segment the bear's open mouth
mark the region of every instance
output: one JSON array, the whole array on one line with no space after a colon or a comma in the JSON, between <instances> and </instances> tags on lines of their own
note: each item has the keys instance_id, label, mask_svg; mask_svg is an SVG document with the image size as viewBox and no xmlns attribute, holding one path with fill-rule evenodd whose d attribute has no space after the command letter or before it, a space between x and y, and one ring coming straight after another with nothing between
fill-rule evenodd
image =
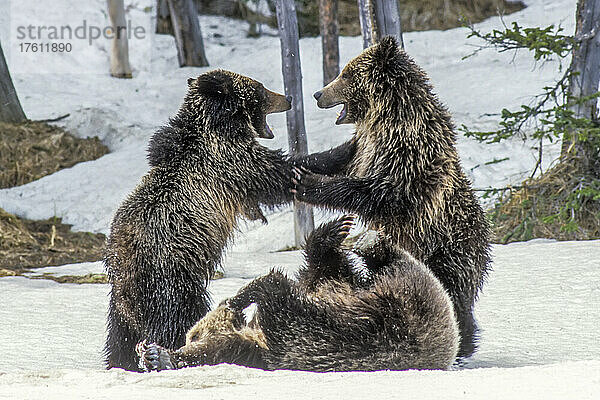
<instances>
[{"instance_id":1,"label":"bear's open mouth","mask_svg":"<svg viewBox=\"0 0 600 400\"><path fill-rule=\"evenodd\" d=\"M335 123L336 125L343 124L348 114L348 107L347 103L343 103L342 102L343 106L339 113Z\"/></svg>"}]
</instances>

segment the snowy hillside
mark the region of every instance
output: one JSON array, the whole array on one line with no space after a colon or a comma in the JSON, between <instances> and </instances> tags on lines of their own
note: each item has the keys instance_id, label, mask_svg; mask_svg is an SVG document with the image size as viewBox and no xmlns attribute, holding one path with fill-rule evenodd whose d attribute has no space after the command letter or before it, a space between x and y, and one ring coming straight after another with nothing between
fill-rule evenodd
<instances>
[{"instance_id":1,"label":"snowy hillside","mask_svg":"<svg viewBox=\"0 0 600 400\"><path fill-rule=\"evenodd\" d=\"M186 80L211 68L224 68L248 75L261 81L271 90L282 91L279 39L273 35L256 39L246 38L247 24L216 17L200 17L207 55L212 66L208 68L178 68L174 38L156 34L130 48L135 79L122 81L108 76L108 41L97 41L77 52L62 54L72 63L65 74L30 73L22 74L17 70L12 70L16 88L28 116L34 120L72 114L60 124L79 136L99 136L113 152L96 161L80 164L21 187L0 190L0 206L9 212L34 219L58 216L78 230L107 233L112 212L147 170L145 151L148 137L176 111L186 90ZM543 87L560 76L557 62L548 62L539 70L526 52L500 54L493 50L486 50L465 61L460 59L474 50L475 40L466 41L467 29L460 28L446 31L411 32L405 35L406 49L429 74L440 99L448 105L458 126L465 124L474 129L494 126L497 117L484 115L526 103ZM491 147L460 137L459 148L464 166L477 187L500 186L519 181L536 161L529 145L516 140ZM305 117L310 151L319 151L341 143L351 136L352 126L334 126L335 110L319 110L311 94L322 87L320 38L307 38L300 41L304 90ZM43 22L48 18L59 24L65 17L59 8L81 10L87 21L102 26L107 24L104 0L59 0L54 2L58 9L48 15L40 11L35 0L13 1L9 13L0 13L0 23L12 14L32 16L29 23ZM537 24L563 24L567 33L574 30L575 0L530 0L527 9L505 17L507 25L514 20L525 26ZM285 115L269 115L269 121L275 132L275 140L263 140L264 144L276 148L287 148ZM341 63L344 64L362 50L361 38L344 36L340 41ZM151 13L142 11L154 1L139 0L129 14L134 24L150 28ZM484 31L502 27L498 17L476 25ZM489 161L507 157L511 159L500 164L484 165ZM1 38L3 43L14 37L5 33ZM548 155L544 158L548 163L553 158Z\"/></svg>"},{"instance_id":2,"label":"snowy hillside","mask_svg":"<svg viewBox=\"0 0 600 400\"><path fill-rule=\"evenodd\" d=\"M0 366L0 398L160 398L172 394L214 398L358 398L373 397L435 399L533 399L598 398L600 382L600 241L572 242L535 241L494 247L494 268L475 311L483 330L479 351L460 371L349 373L316 374L285 371L266 372L225 365L143 375L116 370L102 371L100 352L103 344L108 285L71 285L20 277L0 279L0 342L4 344ZM67 73L48 73L40 61L38 73L25 69L12 71L15 86L28 117L38 119L72 114L59 123L78 136L99 136L112 152L96 161L83 163L19 187L0 190L0 208L27 218L61 217L77 230L107 233L112 214L148 168L145 157L146 144L153 131L177 110L186 88L186 79L212 68L225 68L257 78L272 90L283 91L278 37L268 35L258 39L245 38L246 24L222 18L200 16L210 68L178 68L173 38L155 35L131 49L133 80L118 80L108 76L108 42L97 41L80 52L66 53L59 63ZM488 49L465 61L460 61L478 42L465 40L467 29L443 31L413 32L405 35L406 49L429 74L440 98L448 106L457 123L474 128L493 128L496 117L484 115L525 103L543 87L559 77L557 62L548 62L539 70L526 52L500 54ZM293 243L292 213L286 208L268 215L269 224L245 223L225 260L225 278L212 283L211 290L215 302L236 292L240 286L277 265L292 273L302 260L300 252L274 252ZM517 141L488 146L459 137L459 149L463 165L477 187L500 186L519 181L535 161L528 144ZM320 37L301 40L305 113L310 151L320 151L350 138L350 126L334 126L335 110L318 110L311 94L321 88ZM28 23L41 24L68 18L106 26L105 0L54 0L52 10L41 9L37 0L14 1L0 4L0 41L5 45L11 38L10 26L26 14ZM575 0L526 0L527 8L504 18L507 24L516 20L522 26L561 24L569 34L574 30ZM151 0L126 1L133 23L151 28L151 14L143 9L154 4ZM42 269L35 273L82 274L103 270L99 262ZM286 148L285 118L283 114L268 116L276 138L263 144L276 148ZM340 42L342 64L361 52L361 39L344 37ZM502 26L498 17L476 25L485 31ZM489 166L485 162L506 157L511 160Z\"/></svg>"}]
</instances>

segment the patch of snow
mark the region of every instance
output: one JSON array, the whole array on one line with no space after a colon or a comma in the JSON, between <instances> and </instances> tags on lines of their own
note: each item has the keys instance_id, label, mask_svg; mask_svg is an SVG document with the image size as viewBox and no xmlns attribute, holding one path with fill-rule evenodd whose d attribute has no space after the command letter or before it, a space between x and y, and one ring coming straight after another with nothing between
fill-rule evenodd
<instances>
[{"instance_id":1,"label":"patch of snow","mask_svg":"<svg viewBox=\"0 0 600 400\"><path fill-rule=\"evenodd\" d=\"M102 262L98 261L99 262L88 262L73 264L69 264L58 266L52 266L41 268L37 268L26 274L29 276L37 276L45 274L48 274L59 277L68 275L81 276L89 274L98 274L104 272L104 267Z\"/></svg>"}]
</instances>

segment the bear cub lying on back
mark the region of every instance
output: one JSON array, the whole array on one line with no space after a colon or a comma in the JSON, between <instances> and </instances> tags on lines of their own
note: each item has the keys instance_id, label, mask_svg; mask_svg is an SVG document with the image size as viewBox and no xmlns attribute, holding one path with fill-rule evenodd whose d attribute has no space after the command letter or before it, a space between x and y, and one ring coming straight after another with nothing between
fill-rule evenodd
<instances>
[{"instance_id":1,"label":"bear cub lying on back","mask_svg":"<svg viewBox=\"0 0 600 400\"><path fill-rule=\"evenodd\" d=\"M167 347L176 348L185 345L185 333L209 311L210 303L207 288L208 282L221 260L223 250L229 241L240 217L265 221L258 204L271 206L290 201L291 167L280 151L270 150L258 143L256 137L272 138L273 134L266 122L266 114L290 110L290 101L283 96L269 91L258 81L227 71L215 70L188 81L188 92L177 114L151 138L148 153L150 170L119 208L112 222L104 261L111 287L108 316L108 334L105 350L108 366L138 370L134 345L145 338Z\"/></svg>"},{"instance_id":2,"label":"bear cub lying on back","mask_svg":"<svg viewBox=\"0 0 600 400\"><path fill-rule=\"evenodd\" d=\"M171 350L145 340L137 346L141 368L145 370L173 369L191 366L231 363L270 370L283 369L318 371L353 371L421 369L446 369L454 362L458 349L459 333L451 301L441 284L427 268L404 251L394 252L385 238L381 237L369 246L353 251L344 250L340 245L352 226L352 217L345 217L319 227L308 237L305 250L306 266L300 270L297 281L291 280L280 272L274 271L253 281L198 322L187 334L186 345L177 350ZM242 311L252 303L256 304L256 315L247 324Z\"/></svg>"}]
</instances>

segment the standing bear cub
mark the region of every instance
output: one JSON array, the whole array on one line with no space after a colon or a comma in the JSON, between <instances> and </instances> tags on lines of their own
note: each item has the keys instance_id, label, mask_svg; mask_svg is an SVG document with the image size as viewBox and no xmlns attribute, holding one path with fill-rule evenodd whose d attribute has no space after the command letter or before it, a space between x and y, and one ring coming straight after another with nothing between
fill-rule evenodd
<instances>
[{"instance_id":1,"label":"standing bear cub","mask_svg":"<svg viewBox=\"0 0 600 400\"><path fill-rule=\"evenodd\" d=\"M425 74L408 55L399 49L394 38L386 37L380 43L369 48L346 65L339 77L314 95L321 109L343 104L336 124L355 123L356 131L354 138L336 148L295 161L301 167L296 170L296 198L315 205L358 214L373 230L382 229L394 245L407 251L427 266L442 283L452 298L461 334L460 357L468 357L475 351L477 327L473 315L473 307L490 266L489 243L489 227L482 210L462 169L455 145L455 134L450 115L434 94Z\"/></svg>"},{"instance_id":2,"label":"standing bear cub","mask_svg":"<svg viewBox=\"0 0 600 400\"><path fill-rule=\"evenodd\" d=\"M137 370L136 344L143 338L174 349L185 344L185 332L208 312L210 304L207 288L208 282L221 260L223 250L231 238L239 217L264 220L258 204L272 206L291 200L291 166L279 151L270 150L258 143L255 138L272 138L273 134L266 122L266 114L290 110L291 103L285 96L268 91L260 82L228 71L215 70L188 81L188 92L177 114L151 138L148 151L150 170L116 212L112 223L104 262L111 287L107 324L108 334L105 350L108 366Z\"/></svg>"},{"instance_id":3,"label":"standing bear cub","mask_svg":"<svg viewBox=\"0 0 600 400\"><path fill-rule=\"evenodd\" d=\"M272 370L279 369L318 371L356 371L420 369L447 369L454 361L457 354L459 335L451 300L441 284L428 268L404 251L394 251L384 237L353 251L342 249L341 244L351 228L352 217L344 217L319 227L307 239L305 248L306 264L299 272L297 281L291 280L280 272L274 271L249 283L234 296L209 313L188 332L186 345L175 351L144 341L137 346L141 368L147 370L173 369L192 366L229 363ZM242 311L253 302L256 306L256 315L247 324Z\"/></svg>"}]
</instances>

